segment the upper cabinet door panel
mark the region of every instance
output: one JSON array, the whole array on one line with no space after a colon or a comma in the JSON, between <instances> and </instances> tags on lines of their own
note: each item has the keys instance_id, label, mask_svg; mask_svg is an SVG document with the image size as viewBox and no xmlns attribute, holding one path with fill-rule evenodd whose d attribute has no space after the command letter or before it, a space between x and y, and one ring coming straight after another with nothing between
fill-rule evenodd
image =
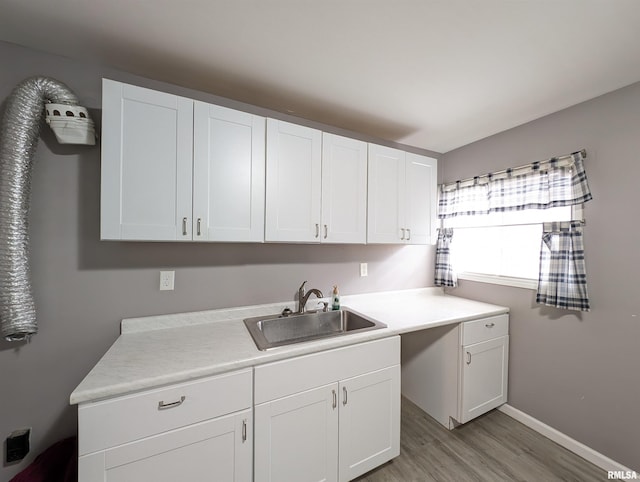
<instances>
[{"instance_id":1,"label":"upper cabinet door panel","mask_svg":"<svg viewBox=\"0 0 640 482\"><path fill-rule=\"evenodd\" d=\"M101 223L101 239L175 240L190 239L193 117L193 102L188 99L104 79L103 84L103 117Z\"/></svg>"},{"instance_id":2,"label":"upper cabinet door panel","mask_svg":"<svg viewBox=\"0 0 640 482\"><path fill-rule=\"evenodd\" d=\"M405 221L407 232L406 239L409 244L431 244L435 231L435 216L437 175L437 160L412 153L406 153L406 202Z\"/></svg>"},{"instance_id":3,"label":"upper cabinet door panel","mask_svg":"<svg viewBox=\"0 0 640 482\"><path fill-rule=\"evenodd\" d=\"M299 242L320 242L321 156L321 131L273 119L267 119L267 133L266 216L265 237L266 241Z\"/></svg>"},{"instance_id":4,"label":"upper cabinet door panel","mask_svg":"<svg viewBox=\"0 0 640 482\"><path fill-rule=\"evenodd\" d=\"M399 243L404 242L401 229L405 226L403 217L405 197L404 191L405 163L405 152L392 148L373 144L369 144L369 169L368 192L368 227L367 242L372 243Z\"/></svg>"},{"instance_id":5,"label":"upper cabinet door panel","mask_svg":"<svg viewBox=\"0 0 640 482\"><path fill-rule=\"evenodd\" d=\"M322 168L322 242L339 243L366 243L367 182L367 144L361 141L331 134L323 133Z\"/></svg>"},{"instance_id":6,"label":"upper cabinet door panel","mask_svg":"<svg viewBox=\"0 0 640 482\"><path fill-rule=\"evenodd\" d=\"M254 115L200 102L194 102L194 125L193 240L261 242L264 238L265 135L265 118Z\"/></svg>"}]
</instances>

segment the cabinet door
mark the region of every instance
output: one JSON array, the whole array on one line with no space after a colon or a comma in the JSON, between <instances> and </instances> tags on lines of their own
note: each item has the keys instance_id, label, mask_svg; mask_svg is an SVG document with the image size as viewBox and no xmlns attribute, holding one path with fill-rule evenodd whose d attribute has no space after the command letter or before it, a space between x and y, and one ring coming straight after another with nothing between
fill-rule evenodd
<instances>
[{"instance_id":1,"label":"cabinet door","mask_svg":"<svg viewBox=\"0 0 640 482\"><path fill-rule=\"evenodd\" d=\"M267 119L266 217L265 236L266 241L299 242L320 242L321 206L321 131L273 119Z\"/></svg>"},{"instance_id":2,"label":"cabinet door","mask_svg":"<svg viewBox=\"0 0 640 482\"><path fill-rule=\"evenodd\" d=\"M400 454L400 364L385 369L352 378L340 382L340 422L339 481L348 481L384 463Z\"/></svg>"},{"instance_id":3,"label":"cabinet door","mask_svg":"<svg viewBox=\"0 0 640 482\"><path fill-rule=\"evenodd\" d=\"M265 125L265 118L201 102L194 102L194 117L193 240L208 241L260 242L264 240Z\"/></svg>"},{"instance_id":4,"label":"cabinet door","mask_svg":"<svg viewBox=\"0 0 640 482\"><path fill-rule=\"evenodd\" d=\"M105 79L103 83L103 101L101 197L101 239L146 240L162 241L191 239L193 100Z\"/></svg>"},{"instance_id":5,"label":"cabinet door","mask_svg":"<svg viewBox=\"0 0 640 482\"><path fill-rule=\"evenodd\" d=\"M321 241L332 243L366 243L367 187L367 143L327 133L323 133L322 164L322 224Z\"/></svg>"},{"instance_id":6,"label":"cabinet door","mask_svg":"<svg viewBox=\"0 0 640 482\"><path fill-rule=\"evenodd\" d=\"M252 480L251 409L235 414L200 423L147 438L107 450L79 457L79 480L86 482L122 482L139 481L172 482L179 480L208 481L237 481L248 482Z\"/></svg>"},{"instance_id":7,"label":"cabinet door","mask_svg":"<svg viewBox=\"0 0 640 482\"><path fill-rule=\"evenodd\" d=\"M460 364L461 368L460 380L461 386L459 405L458 421L464 423L506 402L507 398L508 363L508 335L482 342L462 347Z\"/></svg>"},{"instance_id":8,"label":"cabinet door","mask_svg":"<svg viewBox=\"0 0 640 482\"><path fill-rule=\"evenodd\" d=\"M412 153L406 153L406 194L405 215L406 241L410 244L428 244L432 242L434 230L437 176L437 160Z\"/></svg>"},{"instance_id":9,"label":"cabinet door","mask_svg":"<svg viewBox=\"0 0 640 482\"><path fill-rule=\"evenodd\" d=\"M286 482L301 482L336 481L338 472L338 429L337 384L330 384L294 395L257 405L255 409L255 481Z\"/></svg>"},{"instance_id":10,"label":"cabinet door","mask_svg":"<svg viewBox=\"0 0 640 482\"><path fill-rule=\"evenodd\" d=\"M406 196L404 192L405 178L405 153L397 149L377 145L369 144L368 214L367 243L403 243L406 237L404 231L404 205Z\"/></svg>"}]
</instances>

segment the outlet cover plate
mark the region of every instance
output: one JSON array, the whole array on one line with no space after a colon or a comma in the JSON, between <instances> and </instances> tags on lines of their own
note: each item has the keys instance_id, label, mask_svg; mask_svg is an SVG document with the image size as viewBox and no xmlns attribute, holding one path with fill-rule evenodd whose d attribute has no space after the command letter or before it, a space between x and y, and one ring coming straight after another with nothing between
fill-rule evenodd
<instances>
[{"instance_id":1,"label":"outlet cover plate","mask_svg":"<svg viewBox=\"0 0 640 482\"><path fill-rule=\"evenodd\" d=\"M174 290L175 280L175 271L160 271L160 281L159 290Z\"/></svg>"}]
</instances>

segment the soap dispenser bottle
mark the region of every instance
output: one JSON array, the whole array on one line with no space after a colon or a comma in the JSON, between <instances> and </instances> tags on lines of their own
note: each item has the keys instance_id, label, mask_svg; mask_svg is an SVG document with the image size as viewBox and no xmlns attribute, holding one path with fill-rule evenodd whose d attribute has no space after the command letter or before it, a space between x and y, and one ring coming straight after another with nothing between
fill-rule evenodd
<instances>
[{"instance_id":1,"label":"soap dispenser bottle","mask_svg":"<svg viewBox=\"0 0 640 482\"><path fill-rule=\"evenodd\" d=\"M340 296L339 294L337 285L333 285L332 300L332 310L340 310Z\"/></svg>"}]
</instances>

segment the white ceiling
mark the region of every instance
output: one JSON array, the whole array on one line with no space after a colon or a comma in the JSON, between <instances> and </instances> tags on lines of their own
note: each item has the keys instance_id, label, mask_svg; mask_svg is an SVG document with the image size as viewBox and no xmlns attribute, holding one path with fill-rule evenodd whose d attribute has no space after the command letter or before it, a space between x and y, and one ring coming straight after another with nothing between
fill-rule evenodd
<instances>
[{"instance_id":1,"label":"white ceiling","mask_svg":"<svg viewBox=\"0 0 640 482\"><path fill-rule=\"evenodd\" d=\"M640 0L101 0L0 0L0 40L107 65L147 77L185 86L359 132L439 152L444 152L640 80Z\"/></svg>"}]
</instances>

